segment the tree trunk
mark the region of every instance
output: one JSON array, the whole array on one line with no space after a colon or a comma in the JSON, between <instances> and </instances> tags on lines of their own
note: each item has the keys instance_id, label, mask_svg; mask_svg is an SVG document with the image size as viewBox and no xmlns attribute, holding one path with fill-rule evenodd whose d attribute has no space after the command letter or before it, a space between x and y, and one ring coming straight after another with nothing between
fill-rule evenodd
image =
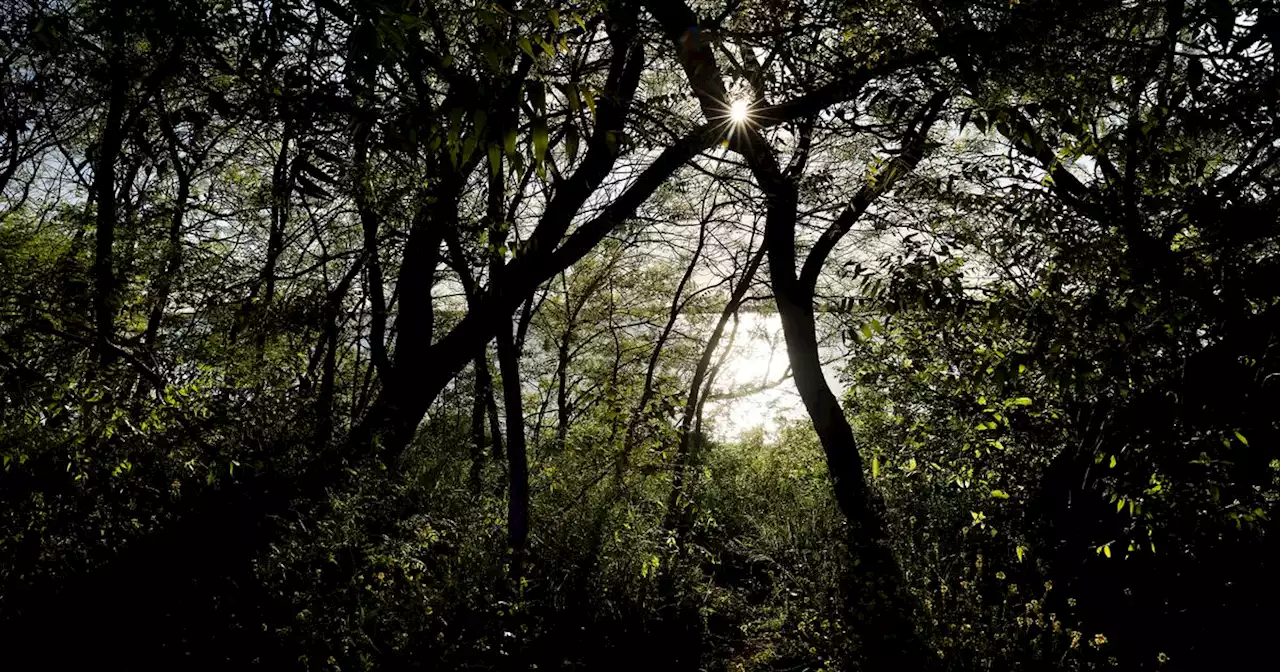
<instances>
[{"instance_id":1,"label":"tree trunk","mask_svg":"<svg viewBox=\"0 0 1280 672\"><path fill-rule=\"evenodd\" d=\"M408 397L400 398L384 385L355 431L347 448L349 452L364 453L376 444L378 454L388 460L395 459L408 443L416 426L434 399L473 358L477 343L488 343L533 290L586 255L619 224L631 216L679 167L715 142L718 136L707 126L690 133L665 151L645 169L636 181L596 217L580 226L557 247L542 240L535 240L528 253L512 260L493 276L490 288L449 332L428 346L419 341L421 368L413 371L413 385ZM577 213L577 204L570 209L557 198L549 205L538 230L559 230ZM397 338L397 344L406 342L402 332ZM401 365L398 357L393 369Z\"/></svg>"},{"instance_id":2,"label":"tree trunk","mask_svg":"<svg viewBox=\"0 0 1280 672\"><path fill-rule=\"evenodd\" d=\"M115 290L114 257L117 211L115 176L116 164L122 149L125 131L123 117L128 87L127 66L124 62L124 33L122 8L114 7L110 18L112 38L108 107L95 166L93 190L96 201L95 257L93 267L95 284L94 305L99 360L105 363L110 359L112 352L111 344L114 334Z\"/></svg>"},{"instance_id":3,"label":"tree trunk","mask_svg":"<svg viewBox=\"0 0 1280 672\"><path fill-rule=\"evenodd\" d=\"M167 244L165 269L156 282L156 297L148 318L148 322L141 342L149 351L154 349L174 279L180 270L182 262L182 243L181 236L186 206L189 199L191 178L185 170L175 165L178 182L177 195L170 221Z\"/></svg>"},{"instance_id":4,"label":"tree trunk","mask_svg":"<svg viewBox=\"0 0 1280 672\"><path fill-rule=\"evenodd\" d=\"M486 446L491 447L492 459L496 461L504 459L504 454L500 422L493 394L493 388L486 348L475 358L475 383L472 413L472 431L474 442L472 454L471 480L478 493ZM489 438L485 436L485 421L487 415Z\"/></svg>"},{"instance_id":5,"label":"tree trunk","mask_svg":"<svg viewBox=\"0 0 1280 672\"><path fill-rule=\"evenodd\" d=\"M506 440L509 472L508 539L511 551L510 574L513 586L518 590L523 576L525 555L529 526L529 496L527 451L524 422L523 403L519 365L519 357L509 323L506 328L499 331L497 341L499 364L502 381L507 433Z\"/></svg>"},{"instance_id":6,"label":"tree trunk","mask_svg":"<svg viewBox=\"0 0 1280 672\"><path fill-rule=\"evenodd\" d=\"M316 444L323 447L332 437L336 373L336 357L340 341L339 336L338 311L336 306L326 310L328 314L325 322L324 341L326 350L319 393L316 405L317 418L316 431Z\"/></svg>"},{"instance_id":7,"label":"tree trunk","mask_svg":"<svg viewBox=\"0 0 1280 672\"><path fill-rule=\"evenodd\" d=\"M393 462L411 441L426 410L445 385L424 392L420 376L441 367L432 343L434 328L434 302L431 292L434 282L440 247L445 231L457 224L457 188L446 186L435 196L440 200L428 205L425 193L409 237L397 282L399 300L394 357L389 367L387 376L360 430L363 434L356 439L361 449L380 442L378 455L360 455L359 458L378 457ZM455 353L439 358L460 362L453 375L474 357L474 342L469 353Z\"/></svg>"},{"instance_id":8,"label":"tree trunk","mask_svg":"<svg viewBox=\"0 0 1280 672\"><path fill-rule=\"evenodd\" d=\"M766 237L770 261L770 279L783 328L791 370L798 391L823 448L836 500L848 523L849 543L857 565L845 569L846 606L862 642L862 651L870 669L889 669L909 661L912 669L935 669L938 661L923 646L916 634L909 601L903 591L901 570L887 542L880 501L868 489L853 431L835 394L826 383L819 357L812 289L797 279L795 245L797 193L793 179L773 179L763 185L768 193Z\"/></svg>"},{"instance_id":9,"label":"tree trunk","mask_svg":"<svg viewBox=\"0 0 1280 672\"><path fill-rule=\"evenodd\" d=\"M573 325L570 321L566 326L557 350L557 365L556 376L557 380L556 403L557 416L556 439L556 448L563 450L566 445L570 411L568 396L568 373L570 340L572 336Z\"/></svg>"},{"instance_id":10,"label":"tree trunk","mask_svg":"<svg viewBox=\"0 0 1280 672\"><path fill-rule=\"evenodd\" d=\"M370 317L370 356L375 371L385 380L389 368L386 345L387 308L378 245L380 218L371 200L369 145L371 132L376 119L375 113L367 112L364 117L357 120L357 130L353 138L355 171L355 200L361 224L365 254L368 258L365 276L368 300L371 304Z\"/></svg>"}]
</instances>

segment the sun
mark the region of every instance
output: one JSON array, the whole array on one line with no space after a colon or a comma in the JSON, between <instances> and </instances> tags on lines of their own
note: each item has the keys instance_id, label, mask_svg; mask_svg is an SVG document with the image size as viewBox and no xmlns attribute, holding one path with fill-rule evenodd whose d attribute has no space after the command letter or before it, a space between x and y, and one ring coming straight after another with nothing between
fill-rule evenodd
<instances>
[{"instance_id":1,"label":"sun","mask_svg":"<svg viewBox=\"0 0 1280 672\"><path fill-rule=\"evenodd\" d=\"M747 100L743 99L739 99L734 101L731 105L730 110L730 117L732 121L739 124L744 122L748 119L749 113L749 104Z\"/></svg>"}]
</instances>

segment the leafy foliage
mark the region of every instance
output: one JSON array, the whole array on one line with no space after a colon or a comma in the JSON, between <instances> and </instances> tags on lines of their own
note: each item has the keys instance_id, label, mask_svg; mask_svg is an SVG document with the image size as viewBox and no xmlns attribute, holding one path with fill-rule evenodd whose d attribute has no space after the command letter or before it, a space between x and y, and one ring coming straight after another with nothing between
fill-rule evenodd
<instances>
[{"instance_id":1,"label":"leafy foliage","mask_svg":"<svg viewBox=\"0 0 1280 672\"><path fill-rule=\"evenodd\" d=\"M1248 665L1265 654L1276 575L1278 267L1277 8L1258 0L1177 0L1165 3L653 1L112 1L16 2L0 19L0 625L11 664L338 670L652 667L726 670L1197 669ZM724 404L782 385L805 411L770 428L734 426ZM748 323L777 325L785 342L786 373L752 359ZM56 630L75 645L37 646ZM763 366L760 390L740 382Z\"/></svg>"}]
</instances>

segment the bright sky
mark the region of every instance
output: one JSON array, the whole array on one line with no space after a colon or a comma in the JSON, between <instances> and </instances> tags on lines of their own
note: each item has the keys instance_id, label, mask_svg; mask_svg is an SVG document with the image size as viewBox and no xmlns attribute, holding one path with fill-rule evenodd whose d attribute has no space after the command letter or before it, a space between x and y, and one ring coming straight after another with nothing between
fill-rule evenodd
<instances>
[{"instance_id":1,"label":"bright sky","mask_svg":"<svg viewBox=\"0 0 1280 672\"><path fill-rule=\"evenodd\" d=\"M731 390L757 387L778 381L787 371L787 357L780 319L777 314L745 313L741 315L733 351L716 381L715 393L720 394ZM774 437L783 422L805 418L805 411L792 381L788 378L780 384L754 394L708 403L704 416L715 423L713 434L721 440L735 440L748 430L763 426L767 438ZM824 367L828 383L838 396L844 392L838 381L839 363ZM832 352L822 352L824 361L831 359Z\"/></svg>"}]
</instances>

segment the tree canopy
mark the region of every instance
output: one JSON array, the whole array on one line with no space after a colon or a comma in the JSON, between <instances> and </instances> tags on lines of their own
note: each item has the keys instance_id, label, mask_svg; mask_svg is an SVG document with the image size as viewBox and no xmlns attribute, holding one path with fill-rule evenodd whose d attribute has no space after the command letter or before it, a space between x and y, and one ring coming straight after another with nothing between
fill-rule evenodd
<instances>
[{"instance_id":1,"label":"tree canopy","mask_svg":"<svg viewBox=\"0 0 1280 672\"><path fill-rule=\"evenodd\" d=\"M13 0L0 15L0 636L16 668L93 662L116 669L591 669L628 664L695 670L1205 669L1266 661L1277 575L1280 283L1279 7L1266 0L945 0L497 0L179 0ZM795 391L801 411L772 430L732 425L725 403L751 404L765 387ZM781 334L782 376L743 385L751 327L772 324Z\"/></svg>"}]
</instances>

